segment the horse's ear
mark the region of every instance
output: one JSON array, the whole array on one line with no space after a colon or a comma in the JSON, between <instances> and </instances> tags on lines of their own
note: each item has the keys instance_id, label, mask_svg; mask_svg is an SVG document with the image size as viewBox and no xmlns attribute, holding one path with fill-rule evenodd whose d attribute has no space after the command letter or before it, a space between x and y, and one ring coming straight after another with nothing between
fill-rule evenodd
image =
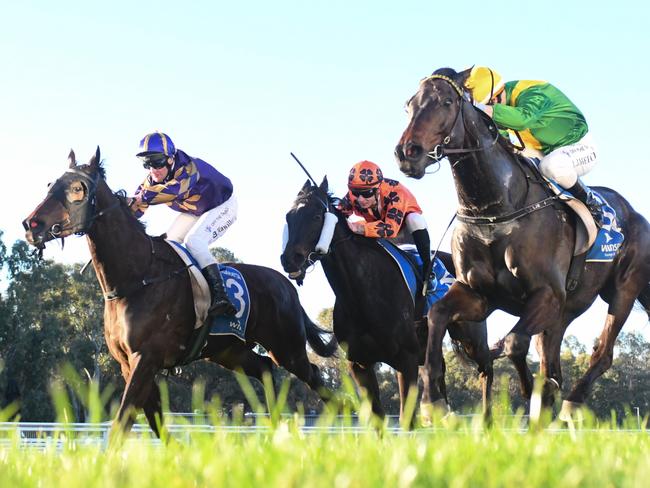
<instances>
[{"instance_id":1,"label":"horse's ear","mask_svg":"<svg viewBox=\"0 0 650 488\"><path fill-rule=\"evenodd\" d=\"M328 183L327 176L325 175L319 187L324 193L327 193L328 191Z\"/></svg>"},{"instance_id":2,"label":"horse's ear","mask_svg":"<svg viewBox=\"0 0 650 488\"><path fill-rule=\"evenodd\" d=\"M68 157L69 164L69 168L74 168L77 166L76 161L76 157L74 151L71 149L69 154Z\"/></svg>"},{"instance_id":3,"label":"horse's ear","mask_svg":"<svg viewBox=\"0 0 650 488\"><path fill-rule=\"evenodd\" d=\"M309 179L307 179L305 183L299 193L299 194L303 194L307 193L310 189L311 187L311 183Z\"/></svg>"},{"instance_id":4,"label":"horse's ear","mask_svg":"<svg viewBox=\"0 0 650 488\"><path fill-rule=\"evenodd\" d=\"M101 162L100 155L100 149L97 145L96 152L91 158L88 164L94 169L96 169L99 165L100 160Z\"/></svg>"},{"instance_id":5,"label":"horse's ear","mask_svg":"<svg viewBox=\"0 0 650 488\"><path fill-rule=\"evenodd\" d=\"M466 81L469 77L474 66L472 66L467 69L459 72L457 76L455 81L462 86L464 86Z\"/></svg>"}]
</instances>

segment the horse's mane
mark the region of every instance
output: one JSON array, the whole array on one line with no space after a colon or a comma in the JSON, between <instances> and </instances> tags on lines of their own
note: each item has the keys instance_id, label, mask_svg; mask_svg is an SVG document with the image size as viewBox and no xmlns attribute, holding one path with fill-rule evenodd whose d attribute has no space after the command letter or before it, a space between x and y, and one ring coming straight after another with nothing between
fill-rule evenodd
<instances>
[{"instance_id":1,"label":"horse's mane","mask_svg":"<svg viewBox=\"0 0 650 488\"><path fill-rule=\"evenodd\" d=\"M146 226L143 222L136 218L129 205L129 199L125 190L122 189L115 192L112 191L106 182L106 170L104 160L101 160L97 165L97 169L96 171L100 178L106 183L109 190L118 199L121 209L128 217L132 224L138 228L141 231L146 234Z\"/></svg>"}]
</instances>

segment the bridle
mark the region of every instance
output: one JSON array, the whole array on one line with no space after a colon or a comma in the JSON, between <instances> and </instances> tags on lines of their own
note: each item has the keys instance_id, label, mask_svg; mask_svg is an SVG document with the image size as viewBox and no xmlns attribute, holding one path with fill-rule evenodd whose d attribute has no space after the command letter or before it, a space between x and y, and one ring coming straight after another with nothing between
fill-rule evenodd
<instances>
[{"instance_id":1,"label":"bridle","mask_svg":"<svg viewBox=\"0 0 650 488\"><path fill-rule=\"evenodd\" d=\"M469 101L465 98L469 95L452 79L446 75L435 74L421 80L421 84L431 80L440 79L448 83L459 96L458 107L457 113L448 135L444 137L442 143L435 145L433 150L427 153L427 157L436 162L438 162L449 155L456 154L467 154L484 151L489 149L497 143L499 136L498 131L495 131L495 138L486 146L481 146L473 148L449 148L445 146L450 143L455 129L459 119L462 120L463 127L466 135L468 131L464 117L461 116L465 103ZM453 163L453 167L460 162L464 157Z\"/></svg>"},{"instance_id":2,"label":"bridle","mask_svg":"<svg viewBox=\"0 0 650 488\"><path fill-rule=\"evenodd\" d=\"M438 163L441 159L451 154L467 154L485 151L491 148L497 143L499 136L498 131L495 131L495 138L486 146L481 146L474 148L447 148L444 146L450 142L459 118L463 120L463 126L466 135L468 132L464 117L459 116L463 110L463 104L467 102L466 93L454 80L446 76L434 74L424 79L421 83L434 79L440 79L450 84L459 96L459 108L455 119L449 134L444 138L442 143L435 146L431 152L426 155ZM531 204L507 214L492 216L471 216L457 213L455 218L464 223L475 225L492 225L508 223L554 204L558 199L558 195L552 195L542 200ZM462 157L451 164L453 168L465 158ZM517 166L523 173L528 185L528 178L519 163ZM480 115L487 117L480 109L473 107L478 110ZM491 124L487 126L491 130L496 129Z\"/></svg>"},{"instance_id":3,"label":"bridle","mask_svg":"<svg viewBox=\"0 0 650 488\"><path fill-rule=\"evenodd\" d=\"M70 174L77 178L81 179L86 191L86 196L81 202L71 202L61 201L68 211L69 217L64 221L57 222L51 225L44 233L53 239L62 238L63 231L70 231L70 234L80 235L84 235L96 220L120 205L119 199L112 205L96 213L96 192L97 184L100 176L98 172L92 177L80 170L75 168L69 168L51 187L48 193L48 197L53 196L61 184L65 184L65 182L60 182L60 180ZM23 223L25 230L29 230L32 219L30 218ZM36 250L41 257L44 247L44 241Z\"/></svg>"}]
</instances>

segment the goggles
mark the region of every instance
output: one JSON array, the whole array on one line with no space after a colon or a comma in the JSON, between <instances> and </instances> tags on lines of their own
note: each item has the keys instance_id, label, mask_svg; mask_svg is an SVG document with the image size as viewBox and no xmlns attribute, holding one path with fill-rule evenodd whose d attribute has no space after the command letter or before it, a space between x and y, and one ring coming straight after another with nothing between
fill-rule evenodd
<instances>
[{"instance_id":1,"label":"goggles","mask_svg":"<svg viewBox=\"0 0 650 488\"><path fill-rule=\"evenodd\" d=\"M367 189L350 189L351 194L356 197L370 198L374 196L376 192L376 188L371 188Z\"/></svg>"},{"instance_id":2,"label":"goggles","mask_svg":"<svg viewBox=\"0 0 650 488\"><path fill-rule=\"evenodd\" d=\"M157 154L151 155L141 157L142 163L144 168L147 169L152 168L156 169L160 169L168 165L167 164L168 156L161 154Z\"/></svg>"}]
</instances>

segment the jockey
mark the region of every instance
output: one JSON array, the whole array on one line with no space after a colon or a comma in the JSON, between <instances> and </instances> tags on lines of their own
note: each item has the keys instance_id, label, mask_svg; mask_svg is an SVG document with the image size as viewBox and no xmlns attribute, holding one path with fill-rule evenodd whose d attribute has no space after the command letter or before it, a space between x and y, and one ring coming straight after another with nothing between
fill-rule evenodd
<instances>
[{"instance_id":1,"label":"jockey","mask_svg":"<svg viewBox=\"0 0 650 488\"><path fill-rule=\"evenodd\" d=\"M355 215L363 217L365 221L348 222L348 226L354 233L375 238L396 238L403 224L411 235L423 263L423 274L430 272L431 255L430 250L430 240L426 222L422 215L422 211L412 193L403 185L395 180L384 178L381 169L375 163L368 161L361 161L353 166L348 177L348 193L341 200L339 207L342 212L347 216Z\"/></svg>"},{"instance_id":2,"label":"jockey","mask_svg":"<svg viewBox=\"0 0 650 488\"><path fill-rule=\"evenodd\" d=\"M233 192L233 186L230 180L212 166L199 158L195 158L176 148L169 136L161 132L155 132L146 135L140 142L137 156L148 171L146 178L137 189L131 206L138 219L150 205L165 204L180 213L176 218L167 232L168 239L184 243L198 263L211 289L212 299L208 313L215 315L234 315L237 311L228 298L217 262L207 247L218 239L237 219L237 202Z\"/></svg>"},{"instance_id":3,"label":"jockey","mask_svg":"<svg viewBox=\"0 0 650 488\"><path fill-rule=\"evenodd\" d=\"M529 80L504 82L499 74L487 67L474 66L464 84L471 92L477 106L493 119L497 125L517 134L526 149L526 155L536 156L540 158L539 168L543 175L556 182L587 206L597 223L601 221L600 208L601 204L596 200L588 187L582 183L579 177L589 172L595 165L597 161L596 151L584 115L559 89L544 81L533 81Z\"/></svg>"}]
</instances>

